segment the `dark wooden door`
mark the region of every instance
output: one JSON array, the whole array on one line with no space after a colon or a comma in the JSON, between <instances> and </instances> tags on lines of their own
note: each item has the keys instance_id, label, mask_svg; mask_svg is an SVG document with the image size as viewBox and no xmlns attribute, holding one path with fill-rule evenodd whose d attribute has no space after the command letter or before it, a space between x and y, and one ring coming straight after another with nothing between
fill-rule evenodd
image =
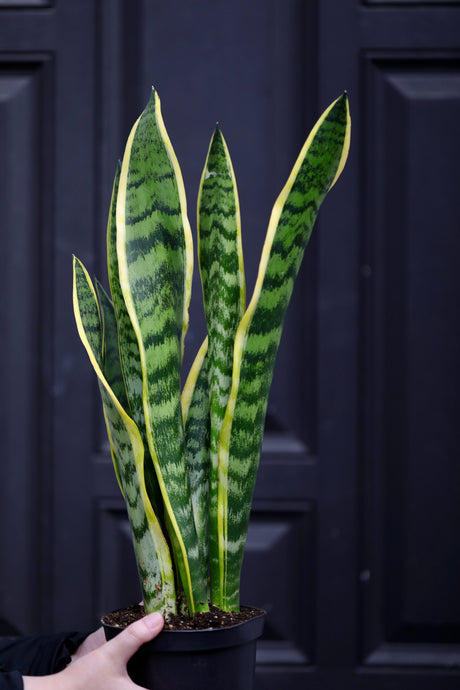
<instances>
[{"instance_id":1,"label":"dark wooden door","mask_svg":"<svg viewBox=\"0 0 460 690\"><path fill-rule=\"evenodd\" d=\"M244 567L243 599L269 610L266 632L258 648L258 690L289 688L442 690L460 685L460 519L459 404L459 300L460 8L457 2L326 0L183 1L167 3L150 0L0 0L0 359L2 363L0 497L0 616L24 632L93 627L102 611L133 601L139 594L127 523L110 461L95 381L76 333L71 306L71 255L74 251L97 275L104 277L104 232L113 171L131 126L147 99L152 82L161 94L164 118L183 171L192 226L199 180L211 132L217 119L226 137L239 183L248 292L253 286L270 209L316 116L346 88L350 96L353 125L351 154L344 175L325 203L290 306L278 361ZM195 280L185 366L190 363L203 335L200 287Z\"/></svg>"}]
</instances>

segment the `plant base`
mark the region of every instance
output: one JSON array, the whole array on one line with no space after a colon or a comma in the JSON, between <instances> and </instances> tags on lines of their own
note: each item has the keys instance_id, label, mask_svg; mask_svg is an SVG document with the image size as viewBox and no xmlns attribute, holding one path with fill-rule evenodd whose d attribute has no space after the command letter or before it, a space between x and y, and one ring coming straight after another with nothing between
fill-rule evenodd
<instances>
[{"instance_id":1,"label":"plant base","mask_svg":"<svg viewBox=\"0 0 460 690\"><path fill-rule=\"evenodd\" d=\"M128 664L128 673L135 683L149 690L208 690L252 690L254 677L255 665L256 641L262 635L265 613L261 613L242 623L225 628L197 630L163 630L158 637L141 647ZM103 619L106 638L110 639L121 632L121 628L105 624Z\"/></svg>"}]
</instances>

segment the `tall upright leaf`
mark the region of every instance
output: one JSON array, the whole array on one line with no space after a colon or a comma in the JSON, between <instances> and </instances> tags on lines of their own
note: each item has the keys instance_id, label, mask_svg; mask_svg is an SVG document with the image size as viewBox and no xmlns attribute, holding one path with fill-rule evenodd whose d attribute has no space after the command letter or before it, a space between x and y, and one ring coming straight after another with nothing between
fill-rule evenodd
<instances>
[{"instance_id":1,"label":"tall upright leaf","mask_svg":"<svg viewBox=\"0 0 460 690\"><path fill-rule=\"evenodd\" d=\"M117 327L118 346L124 385L129 407L125 408L130 414L139 430L144 446L144 468L147 490L150 499L164 531L166 527L162 510L161 494L154 467L148 446L142 402L143 388L143 376L136 334L132 325L124 300L120 284L117 250L116 209L121 168L120 161L116 170L108 218L107 231L107 261L109 281Z\"/></svg>"},{"instance_id":2,"label":"tall upright leaf","mask_svg":"<svg viewBox=\"0 0 460 690\"><path fill-rule=\"evenodd\" d=\"M183 587L191 612L207 609L206 586L202 581L198 542L193 516L190 487L185 458L185 447L180 395L180 372L184 337L187 326L191 284L192 256L191 232L186 213L185 193L179 167L162 119L158 94L153 90L148 105L132 129L124 155L118 190L116 215L117 251L120 284L127 311L137 338L143 379L142 398L135 403L143 408L147 440L172 532L170 536L175 549Z\"/></svg>"},{"instance_id":3,"label":"tall upright leaf","mask_svg":"<svg viewBox=\"0 0 460 690\"><path fill-rule=\"evenodd\" d=\"M226 143L218 125L211 140L201 180L198 199L198 253L209 344L208 349L208 372L211 422L210 439L210 469L209 544L211 593L214 599L218 595L219 589L218 497L218 455L219 439L232 382L233 350L235 334L245 308L245 283L242 251L239 203L234 172Z\"/></svg>"},{"instance_id":4,"label":"tall upright leaf","mask_svg":"<svg viewBox=\"0 0 460 690\"><path fill-rule=\"evenodd\" d=\"M253 296L236 334L232 387L223 425L219 450L219 495L220 581L222 594L220 600L213 602L227 610L233 610L239 607L239 579L256 476L260 455L268 397L284 319L298 271L321 203L343 169L348 152L350 135L350 122L347 97L345 93L325 111L311 132L272 211Z\"/></svg>"}]
</instances>

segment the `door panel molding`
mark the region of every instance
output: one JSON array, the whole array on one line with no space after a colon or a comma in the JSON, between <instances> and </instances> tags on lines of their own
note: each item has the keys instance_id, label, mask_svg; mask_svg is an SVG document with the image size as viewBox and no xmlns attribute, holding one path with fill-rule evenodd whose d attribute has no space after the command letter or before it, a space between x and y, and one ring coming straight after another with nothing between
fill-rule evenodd
<instances>
[{"instance_id":1,"label":"door panel molding","mask_svg":"<svg viewBox=\"0 0 460 690\"><path fill-rule=\"evenodd\" d=\"M48 264L43 247L49 247L52 234L52 218L48 204L44 201L52 173L51 165L44 158L44 150L53 151L53 140L49 124L52 120L48 97L52 87L52 61L49 55L32 53L0 54L0 161L2 172L0 203L2 218L2 251L0 255L0 317L2 336L0 344L0 359L3 363L2 378L1 414L3 433L0 492L0 551L8 555L0 560L0 604L2 615L20 630L38 629L40 618L40 601L49 571L51 516L49 499L52 470L49 448L50 409L43 400L43 385L50 362L49 355L49 332L40 330L40 324L50 323L50 308L44 275Z\"/></svg>"},{"instance_id":2,"label":"door panel molding","mask_svg":"<svg viewBox=\"0 0 460 690\"><path fill-rule=\"evenodd\" d=\"M456 169L460 155L460 142L456 135L460 113L460 53L447 60L444 54L395 55L366 53L362 60L367 98L363 105L366 128L362 169L367 233L363 234L362 329L364 369L363 394L365 417L361 479L363 490L361 580L363 614L363 653L367 664L448 667L460 654L452 645L460 639L460 604L456 577L460 564L455 545L460 542L458 491L460 480L457 452L460 440L456 415L456 392L460 376L457 354L460 348L460 328L456 328L460 288L458 282L460 264L446 248L455 246L460 208L458 192L447 171Z\"/></svg>"}]
</instances>

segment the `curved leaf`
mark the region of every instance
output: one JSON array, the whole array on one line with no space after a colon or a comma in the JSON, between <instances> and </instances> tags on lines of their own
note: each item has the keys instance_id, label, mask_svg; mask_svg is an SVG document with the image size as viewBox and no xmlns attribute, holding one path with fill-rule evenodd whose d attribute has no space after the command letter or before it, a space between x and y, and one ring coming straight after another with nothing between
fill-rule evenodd
<instances>
[{"instance_id":1,"label":"curved leaf","mask_svg":"<svg viewBox=\"0 0 460 690\"><path fill-rule=\"evenodd\" d=\"M321 203L343 168L348 152L350 136L350 122L347 97L345 93L325 111L312 130L272 211L253 296L236 334L232 388L222 430L219 451L219 506L220 572L221 600L212 602L227 610L233 610L239 606L239 579L256 476L260 455L268 397L284 319L298 271Z\"/></svg>"},{"instance_id":2,"label":"curved leaf","mask_svg":"<svg viewBox=\"0 0 460 690\"><path fill-rule=\"evenodd\" d=\"M102 333L99 308L94 287L85 269L79 260L74 256L74 278L73 295L74 313L79 334L97 376L113 451L117 457L121 484L127 507L138 569L146 611L160 610L164 613L174 613L176 608L174 577L169 549L146 493L143 465L144 451L141 437L136 426L120 404L103 373L102 348Z\"/></svg>"}]
</instances>

